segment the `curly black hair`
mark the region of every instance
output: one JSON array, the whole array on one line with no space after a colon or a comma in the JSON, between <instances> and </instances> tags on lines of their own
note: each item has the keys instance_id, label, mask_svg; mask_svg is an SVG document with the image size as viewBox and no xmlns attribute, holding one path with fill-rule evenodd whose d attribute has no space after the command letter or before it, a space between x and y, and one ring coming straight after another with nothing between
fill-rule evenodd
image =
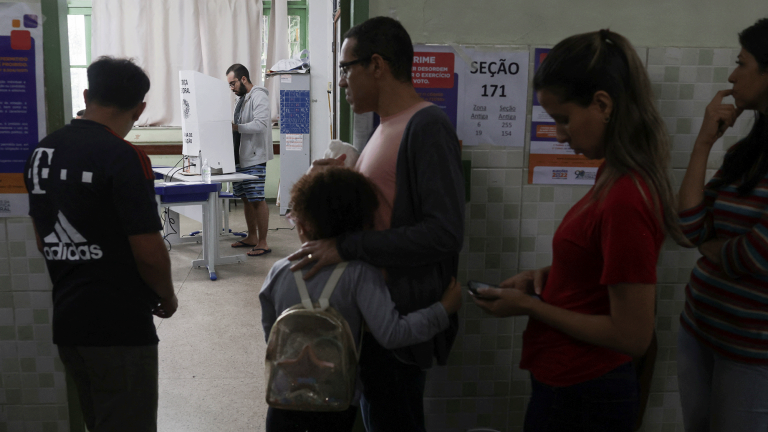
<instances>
[{"instance_id":1,"label":"curly black hair","mask_svg":"<svg viewBox=\"0 0 768 432\"><path fill-rule=\"evenodd\" d=\"M334 167L321 172L305 175L296 182L291 191L291 214L303 222L307 231L306 235L311 240L337 237L341 234L369 229L373 227L375 213L379 205L376 186L360 173L346 168Z\"/></svg>"}]
</instances>

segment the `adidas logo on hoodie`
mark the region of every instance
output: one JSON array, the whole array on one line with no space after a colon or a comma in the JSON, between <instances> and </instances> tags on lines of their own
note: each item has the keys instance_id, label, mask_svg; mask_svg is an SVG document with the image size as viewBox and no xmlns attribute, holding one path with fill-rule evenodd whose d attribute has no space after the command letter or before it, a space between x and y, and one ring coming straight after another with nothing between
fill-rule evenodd
<instances>
[{"instance_id":1,"label":"adidas logo on hoodie","mask_svg":"<svg viewBox=\"0 0 768 432\"><path fill-rule=\"evenodd\" d=\"M104 255L99 245L89 245L87 240L69 223L63 213L59 212L57 221L54 227L54 231L43 239L44 246L43 251L46 259L59 261L63 260L74 261L83 260L99 259Z\"/></svg>"}]
</instances>

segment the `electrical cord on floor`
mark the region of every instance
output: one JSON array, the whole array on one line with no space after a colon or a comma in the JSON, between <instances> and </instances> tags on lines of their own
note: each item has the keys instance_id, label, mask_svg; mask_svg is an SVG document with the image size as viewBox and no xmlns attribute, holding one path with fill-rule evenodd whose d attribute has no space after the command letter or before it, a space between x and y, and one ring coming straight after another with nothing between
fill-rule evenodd
<instances>
[{"instance_id":1,"label":"electrical cord on floor","mask_svg":"<svg viewBox=\"0 0 768 432\"><path fill-rule=\"evenodd\" d=\"M295 226L294 226L290 228L282 227L281 227L270 229L267 230L269 231L288 230L294 230L295 228Z\"/></svg>"},{"instance_id":2,"label":"electrical cord on floor","mask_svg":"<svg viewBox=\"0 0 768 432\"><path fill-rule=\"evenodd\" d=\"M172 218L170 217L169 212L169 208L165 206L163 213L162 222L163 232L165 232L166 223L169 223L170 229L173 230L173 234L179 235L173 226L177 222ZM163 240L167 241L168 247L168 251L172 251L172 245L167 238L172 233L168 233L163 236Z\"/></svg>"},{"instance_id":3,"label":"electrical cord on floor","mask_svg":"<svg viewBox=\"0 0 768 432\"><path fill-rule=\"evenodd\" d=\"M169 235L174 234L179 235L174 226L177 222L169 216L169 207L164 207L161 218L162 222L162 231L165 232L166 223L169 223L170 228L174 232L163 235L163 239L168 245L168 251L170 252L172 249L172 245L167 238ZM280 227L269 229L267 231L290 230L295 230L295 225L289 228L285 227ZM241 232L247 235L249 231L243 231Z\"/></svg>"},{"instance_id":4,"label":"electrical cord on floor","mask_svg":"<svg viewBox=\"0 0 768 432\"><path fill-rule=\"evenodd\" d=\"M290 228L284 227L280 227L268 229L268 231L288 230L294 230L295 228L295 226L294 226ZM239 231L244 234L248 234L250 232L246 231Z\"/></svg>"}]
</instances>

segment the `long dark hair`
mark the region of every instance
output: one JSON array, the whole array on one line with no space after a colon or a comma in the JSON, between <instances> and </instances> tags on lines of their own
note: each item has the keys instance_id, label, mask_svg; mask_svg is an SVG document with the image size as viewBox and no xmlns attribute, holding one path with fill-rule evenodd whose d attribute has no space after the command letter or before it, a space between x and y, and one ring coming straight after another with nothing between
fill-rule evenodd
<instances>
[{"instance_id":1,"label":"long dark hair","mask_svg":"<svg viewBox=\"0 0 768 432\"><path fill-rule=\"evenodd\" d=\"M742 180L741 184L737 187L738 195L743 196L749 194L762 178L768 175L768 116L764 113L757 111L754 125L748 135L729 149L725 156L721 170L721 177L710 184L713 189ZM739 34L739 41L743 49L750 53L756 60L761 71L768 72L768 18L762 18Z\"/></svg>"},{"instance_id":2,"label":"long dark hair","mask_svg":"<svg viewBox=\"0 0 768 432\"><path fill-rule=\"evenodd\" d=\"M609 119L605 133L605 168L594 188L593 201L601 200L617 180L624 175L632 175L642 195L643 191L634 175L639 175L649 188L651 197L646 197L647 203L666 231L676 239L682 239L674 204L674 196L668 174L670 155L670 144L664 123L654 103L654 97L645 67L629 41L619 34L605 30L600 31L572 36L558 43L546 57L534 78L534 90L548 90L562 102L572 102L583 107L589 106L596 92L602 90L609 94L614 103L614 110Z\"/></svg>"}]
</instances>

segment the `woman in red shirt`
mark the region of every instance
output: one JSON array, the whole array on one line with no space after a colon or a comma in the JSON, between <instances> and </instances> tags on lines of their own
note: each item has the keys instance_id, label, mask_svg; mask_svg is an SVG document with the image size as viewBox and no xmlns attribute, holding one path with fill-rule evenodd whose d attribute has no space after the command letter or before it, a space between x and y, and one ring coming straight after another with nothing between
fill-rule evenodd
<instances>
[{"instance_id":1,"label":"woman in red shirt","mask_svg":"<svg viewBox=\"0 0 768 432\"><path fill-rule=\"evenodd\" d=\"M591 160L604 159L593 188L568 212L554 235L552 265L538 270L525 271L503 282L499 288L480 289L476 303L492 315L501 317L526 315L530 317L523 339L521 367L531 372L532 394L525 420L525 431L634 431L639 406L637 378L631 363L632 357L644 354L651 342L654 324L656 265L665 232L679 232L668 175L669 142L661 116L657 111L645 67L626 38L607 30L565 38L552 49L535 75L534 85L539 101L556 123L557 139Z\"/></svg>"}]
</instances>

